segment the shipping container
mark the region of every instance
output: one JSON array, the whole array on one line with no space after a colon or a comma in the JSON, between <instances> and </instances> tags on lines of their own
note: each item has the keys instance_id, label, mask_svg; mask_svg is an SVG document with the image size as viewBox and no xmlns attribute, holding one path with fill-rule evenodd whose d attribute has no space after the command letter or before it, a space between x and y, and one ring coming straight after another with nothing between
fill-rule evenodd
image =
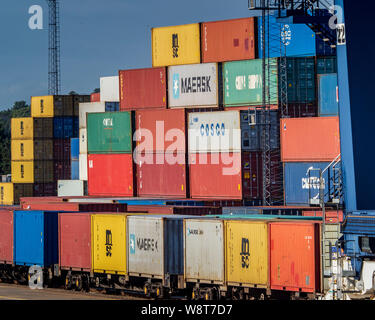
<instances>
[{"instance_id":1,"label":"shipping container","mask_svg":"<svg viewBox=\"0 0 375 320\"><path fill-rule=\"evenodd\" d=\"M41 267L53 267L53 265L58 264L58 214L55 212L33 211L14 211L14 263L17 265L23 265L28 266L37 265Z\"/></svg>"},{"instance_id":2,"label":"shipping container","mask_svg":"<svg viewBox=\"0 0 375 320\"><path fill-rule=\"evenodd\" d=\"M241 151L260 151L265 150L263 135L264 137L264 130L267 130L269 127L269 134L270 138L269 143L269 147L271 150L280 149L280 118L278 110L271 110L269 113L269 117L267 117L267 114L259 110L251 110L249 111L240 111L241 123ZM268 128L266 123L269 123Z\"/></svg>"},{"instance_id":3,"label":"shipping container","mask_svg":"<svg viewBox=\"0 0 375 320\"><path fill-rule=\"evenodd\" d=\"M59 265L61 269L90 272L92 264L91 239L91 213L64 213L59 215Z\"/></svg>"},{"instance_id":4,"label":"shipping container","mask_svg":"<svg viewBox=\"0 0 375 320\"><path fill-rule=\"evenodd\" d=\"M140 155L136 155L137 185L137 192L139 197L186 198L188 192L186 179L187 175L186 170L186 157L185 153L175 154L153 153L155 154Z\"/></svg>"},{"instance_id":5,"label":"shipping container","mask_svg":"<svg viewBox=\"0 0 375 320\"><path fill-rule=\"evenodd\" d=\"M100 98L101 102L119 102L119 77L117 76L112 76L108 77L101 77L100 80Z\"/></svg>"},{"instance_id":6,"label":"shipping container","mask_svg":"<svg viewBox=\"0 0 375 320\"><path fill-rule=\"evenodd\" d=\"M53 162L53 181L63 180L67 180L71 179L71 160L58 160ZM51 182L49 181L44 181L47 182Z\"/></svg>"},{"instance_id":7,"label":"shipping container","mask_svg":"<svg viewBox=\"0 0 375 320\"><path fill-rule=\"evenodd\" d=\"M79 129L77 123L77 117L54 117L54 124L53 122L54 128L54 138L57 139L75 138L79 136L78 131Z\"/></svg>"},{"instance_id":8,"label":"shipping container","mask_svg":"<svg viewBox=\"0 0 375 320\"><path fill-rule=\"evenodd\" d=\"M192 206L179 206L157 205L141 205L128 205L127 209L129 213L130 212L142 212L161 215L171 214L176 215L182 215L186 216L189 215L194 216L217 215L222 215L222 207Z\"/></svg>"},{"instance_id":9,"label":"shipping container","mask_svg":"<svg viewBox=\"0 0 375 320\"><path fill-rule=\"evenodd\" d=\"M6 205L13 205L14 203L14 184L9 182L7 183L0 183L0 204L1 206ZM1 262L1 257L0 260ZM1 211L0 213L1 215Z\"/></svg>"},{"instance_id":10,"label":"shipping container","mask_svg":"<svg viewBox=\"0 0 375 320\"><path fill-rule=\"evenodd\" d=\"M222 220L206 219L195 219L184 219L184 245L185 251L184 270L185 282L196 282L214 284L224 284L225 280L224 262L225 258L224 253L225 248L224 239L224 224Z\"/></svg>"},{"instance_id":11,"label":"shipping container","mask_svg":"<svg viewBox=\"0 0 375 320\"><path fill-rule=\"evenodd\" d=\"M16 205L20 204L20 199L26 197L33 197L34 193L33 192L33 188L34 184L20 184L14 183L13 186L14 204Z\"/></svg>"},{"instance_id":12,"label":"shipping container","mask_svg":"<svg viewBox=\"0 0 375 320\"><path fill-rule=\"evenodd\" d=\"M11 140L11 160L14 161L23 161L34 160L34 145L33 140Z\"/></svg>"},{"instance_id":13,"label":"shipping container","mask_svg":"<svg viewBox=\"0 0 375 320\"><path fill-rule=\"evenodd\" d=\"M7 210L1 209L0 212L0 264L13 264L13 210ZM182 237L182 231L181 234Z\"/></svg>"},{"instance_id":14,"label":"shipping container","mask_svg":"<svg viewBox=\"0 0 375 320\"><path fill-rule=\"evenodd\" d=\"M54 174L54 162L49 160L45 160L43 161L34 161L34 182L37 183L51 183L55 181Z\"/></svg>"},{"instance_id":15,"label":"shipping container","mask_svg":"<svg viewBox=\"0 0 375 320\"><path fill-rule=\"evenodd\" d=\"M84 181L76 180L59 180L57 184L58 186L58 196L61 197L72 197L85 196L85 185Z\"/></svg>"},{"instance_id":16,"label":"shipping container","mask_svg":"<svg viewBox=\"0 0 375 320\"><path fill-rule=\"evenodd\" d=\"M53 160L54 154L54 148L53 139L36 139L33 141L34 155L34 160Z\"/></svg>"},{"instance_id":17,"label":"shipping container","mask_svg":"<svg viewBox=\"0 0 375 320\"><path fill-rule=\"evenodd\" d=\"M90 154L88 157L88 194L91 196L127 196L132 197L134 193L133 186L133 159L132 154Z\"/></svg>"},{"instance_id":18,"label":"shipping container","mask_svg":"<svg viewBox=\"0 0 375 320\"><path fill-rule=\"evenodd\" d=\"M241 138L240 115L240 111L219 111L217 112L209 112L189 113L188 126L188 133L189 153L195 153L220 152L241 152Z\"/></svg>"},{"instance_id":19,"label":"shipping container","mask_svg":"<svg viewBox=\"0 0 375 320\"><path fill-rule=\"evenodd\" d=\"M325 214L326 219L326 223L330 224L334 224L341 223L344 221L344 217L343 212L342 210L339 210L335 211L326 211ZM308 217L321 217L323 216L323 212L319 210L314 210L316 211L303 211L303 216Z\"/></svg>"},{"instance_id":20,"label":"shipping container","mask_svg":"<svg viewBox=\"0 0 375 320\"><path fill-rule=\"evenodd\" d=\"M148 110L136 111L135 116L136 133L135 133L137 148L136 152L139 153L144 152L148 153L163 152L171 152L186 153L186 119L185 110L168 110Z\"/></svg>"},{"instance_id":21,"label":"shipping container","mask_svg":"<svg viewBox=\"0 0 375 320\"><path fill-rule=\"evenodd\" d=\"M120 92L120 110L123 111L130 110L167 108L167 76L165 67L159 68L152 68L129 70L119 70Z\"/></svg>"},{"instance_id":22,"label":"shipping container","mask_svg":"<svg viewBox=\"0 0 375 320\"><path fill-rule=\"evenodd\" d=\"M53 159L56 161L70 161L71 159L71 139L54 139L53 142Z\"/></svg>"},{"instance_id":23,"label":"shipping container","mask_svg":"<svg viewBox=\"0 0 375 320\"><path fill-rule=\"evenodd\" d=\"M340 138L339 121L338 117L320 117L318 118L281 119L281 158L283 162L332 162L340 153Z\"/></svg>"},{"instance_id":24,"label":"shipping container","mask_svg":"<svg viewBox=\"0 0 375 320\"><path fill-rule=\"evenodd\" d=\"M292 162L290 163L284 163L284 171L285 201L286 205L310 205L310 200L315 202L311 204L319 204L320 173L320 169L322 171L329 166L330 162L306 162L296 163ZM329 193L329 180L328 171L326 171L323 176L324 194L324 198L326 202L329 200L328 191Z\"/></svg>"},{"instance_id":25,"label":"shipping container","mask_svg":"<svg viewBox=\"0 0 375 320\"><path fill-rule=\"evenodd\" d=\"M54 96L50 95L50 96L31 97L31 117L45 117L66 116L73 116L73 96L69 95L62 95Z\"/></svg>"},{"instance_id":26,"label":"shipping container","mask_svg":"<svg viewBox=\"0 0 375 320\"><path fill-rule=\"evenodd\" d=\"M241 152L237 153L211 153L189 154L190 184L190 196L194 199L213 199L242 199L241 159Z\"/></svg>"},{"instance_id":27,"label":"shipping container","mask_svg":"<svg viewBox=\"0 0 375 320\"><path fill-rule=\"evenodd\" d=\"M80 138L72 138L71 141L70 145L71 147L71 159L73 160L77 160L79 159L80 147L79 149L80 142Z\"/></svg>"},{"instance_id":28,"label":"shipping container","mask_svg":"<svg viewBox=\"0 0 375 320\"><path fill-rule=\"evenodd\" d=\"M90 113L96 113L105 112L105 102L92 102L90 103L80 103L79 106L79 128L86 128L87 126L87 114Z\"/></svg>"},{"instance_id":29,"label":"shipping container","mask_svg":"<svg viewBox=\"0 0 375 320\"><path fill-rule=\"evenodd\" d=\"M113 215L109 214L103 215L99 214L91 215L91 234L92 256L92 270L97 273L118 274L125 275L127 272L127 262L126 255L127 257L126 240L126 215L119 214Z\"/></svg>"},{"instance_id":30,"label":"shipping container","mask_svg":"<svg viewBox=\"0 0 375 320\"><path fill-rule=\"evenodd\" d=\"M226 285L231 286L239 286L265 288L269 288L269 265L268 226L267 222L261 221L254 221L246 219L241 221L229 220L225 220L225 263Z\"/></svg>"},{"instance_id":31,"label":"shipping container","mask_svg":"<svg viewBox=\"0 0 375 320\"><path fill-rule=\"evenodd\" d=\"M184 272L183 217L179 216L154 216L147 215L143 216L127 216L127 223L128 245L128 273L129 275L160 279L167 281L167 277L182 276ZM173 282L174 279L169 279Z\"/></svg>"},{"instance_id":32,"label":"shipping container","mask_svg":"<svg viewBox=\"0 0 375 320\"><path fill-rule=\"evenodd\" d=\"M287 83L287 95L288 103L311 103L317 101L316 92L315 61L315 57L287 57L286 61Z\"/></svg>"},{"instance_id":33,"label":"shipping container","mask_svg":"<svg viewBox=\"0 0 375 320\"><path fill-rule=\"evenodd\" d=\"M72 96L73 100L73 116L75 117L79 117L80 109L80 107L79 107L81 103L86 103L91 102L91 96L89 95L74 95Z\"/></svg>"},{"instance_id":34,"label":"shipping container","mask_svg":"<svg viewBox=\"0 0 375 320\"><path fill-rule=\"evenodd\" d=\"M318 90L319 112L319 117L326 116L338 116L339 112L338 95L338 81L337 74L322 74L318 76Z\"/></svg>"},{"instance_id":35,"label":"shipping container","mask_svg":"<svg viewBox=\"0 0 375 320\"><path fill-rule=\"evenodd\" d=\"M319 224L311 222L290 222L285 221L281 222L270 222L270 279L271 289L275 290L279 290L311 293L320 292L320 239Z\"/></svg>"},{"instance_id":36,"label":"shipping container","mask_svg":"<svg viewBox=\"0 0 375 320\"><path fill-rule=\"evenodd\" d=\"M33 118L29 117L30 118L12 118L11 121L11 139L14 140L20 139L24 140L29 139L33 139L34 137L34 128L33 124L34 122Z\"/></svg>"},{"instance_id":37,"label":"shipping container","mask_svg":"<svg viewBox=\"0 0 375 320\"><path fill-rule=\"evenodd\" d=\"M337 53L336 46L332 47L331 46L330 44L322 39L323 35L319 36L320 35L316 36L316 42L315 47L316 45L316 55L319 56L335 56Z\"/></svg>"},{"instance_id":38,"label":"shipping container","mask_svg":"<svg viewBox=\"0 0 375 320\"><path fill-rule=\"evenodd\" d=\"M263 199L263 156L262 152L242 152L241 167L242 165L242 190L244 199L255 200L259 200Z\"/></svg>"},{"instance_id":39,"label":"shipping container","mask_svg":"<svg viewBox=\"0 0 375 320\"><path fill-rule=\"evenodd\" d=\"M74 180L79 180L79 160L71 160L71 178L69 179Z\"/></svg>"},{"instance_id":40,"label":"shipping container","mask_svg":"<svg viewBox=\"0 0 375 320\"><path fill-rule=\"evenodd\" d=\"M34 161L11 161L11 168L12 182L15 183L34 183Z\"/></svg>"},{"instance_id":41,"label":"shipping container","mask_svg":"<svg viewBox=\"0 0 375 320\"><path fill-rule=\"evenodd\" d=\"M327 56L325 57L318 57L316 58L317 70L317 74L324 74L337 73L337 57L335 56Z\"/></svg>"},{"instance_id":42,"label":"shipping container","mask_svg":"<svg viewBox=\"0 0 375 320\"><path fill-rule=\"evenodd\" d=\"M43 201L32 202L25 201L21 204L22 209L34 210L66 212L107 212L122 213L127 212L127 204L109 203L89 203L67 202L58 202L54 201L50 202L41 202Z\"/></svg>"},{"instance_id":43,"label":"shipping container","mask_svg":"<svg viewBox=\"0 0 375 320\"><path fill-rule=\"evenodd\" d=\"M91 96L90 101L93 102L100 102L100 92L96 93L92 93Z\"/></svg>"},{"instance_id":44,"label":"shipping container","mask_svg":"<svg viewBox=\"0 0 375 320\"><path fill-rule=\"evenodd\" d=\"M36 197L50 197L57 196L57 182L51 182L49 183L35 183L31 186L33 186L33 195ZM22 207L25 209L27 209L27 207ZM37 201L41 201L40 199Z\"/></svg>"},{"instance_id":45,"label":"shipping container","mask_svg":"<svg viewBox=\"0 0 375 320\"><path fill-rule=\"evenodd\" d=\"M34 122L33 124L34 130L34 139L53 139L54 130L53 129L53 118L33 118Z\"/></svg>"},{"instance_id":46,"label":"shipping container","mask_svg":"<svg viewBox=\"0 0 375 320\"><path fill-rule=\"evenodd\" d=\"M121 103L117 102L105 102L105 112L116 112L120 111L120 107L119 104Z\"/></svg>"},{"instance_id":47,"label":"shipping container","mask_svg":"<svg viewBox=\"0 0 375 320\"><path fill-rule=\"evenodd\" d=\"M279 111L282 112L284 118L292 118L313 117L317 117L318 115L318 104L314 102L315 103L288 103L284 111Z\"/></svg>"},{"instance_id":48,"label":"shipping container","mask_svg":"<svg viewBox=\"0 0 375 320\"><path fill-rule=\"evenodd\" d=\"M203 63L214 62L221 62L239 60L256 59L256 54L255 50L256 46L256 18L246 18L220 21L206 22L201 24L201 39L202 61Z\"/></svg>"},{"instance_id":49,"label":"shipping container","mask_svg":"<svg viewBox=\"0 0 375 320\"><path fill-rule=\"evenodd\" d=\"M286 24L277 22L277 14L271 15L266 20L266 30L270 29L269 42L269 54L267 51L267 56L271 58L279 57L284 55L289 56L315 56L316 48L316 39L315 32L310 29L306 24ZM263 33L263 24L262 26L263 18L258 16L258 56L256 57L263 58L263 52L262 39Z\"/></svg>"},{"instance_id":50,"label":"shipping container","mask_svg":"<svg viewBox=\"0 0 375 320\"><path fill-rule=\"evenodd\" d=\"M87 116L87 137L88 153L132 153L132 133L131 112L116 112L114 113L89 113Z\"/></svg>"},{"instance_id":51,"label":"shipping container","mask_svg":"<svg viewBox=\"0 0 375 320\"><path fill-rule=\"evenodd\" d=\"M207 63L203 64L198 64L178 66L172 66L168 68L168 108L180 108L182 107L189 108L200 107L198 108L211 107L216 108L222 104L222 77L221 64L215 63Z\"/></svg>"},{"instance_id":52,"label":"shipping container","mask_svg":"<svg viewBox=\"0 0 375 320\"><path fill-rule=\"evenodd\" d=\"M229 62L223 63L224 99L224 107L250 106L258 106L263 104L263 66L262 59L257 59L253 60L248 60ZM278 105L278 62L276 58L266 60L266 76L270 83L269 88L269 95L267 90L266 100L272 105ZM268 69L270 74L268 76Z\"/></svg>"},{"instance_id":53,"label":"shipping container","mask_svg":"<svg viewBox=\"0 0 375 320\"><path fill-rule=\"evenodd\" d=\"M81 128L79 131L79 150L80 154L87 154L87 129L85 128Z\"/></svg>"},{"instance_id":54,"label":"shipping container","mask_svg":"<svg viewBox=\"0 0 375 320\"><path fill-rule=\"evenodd\" d=\"M194 24L191 24L175 26L161 27L151 29L152 37L152 67L160 67L174 65L196 64L201 62L200 37L200 26L199 22Z\"/></svg>"},{"instance_id":55,"label":"shipping container","mask_svg":"<svg viewBox=\"0 0 375 320\"><path fill-rule=\"evenodd\" d=\"M80 154L79 157L79 180L87 181L88 179L87 161L87 154Z\"/></svg>"}]
</instances>

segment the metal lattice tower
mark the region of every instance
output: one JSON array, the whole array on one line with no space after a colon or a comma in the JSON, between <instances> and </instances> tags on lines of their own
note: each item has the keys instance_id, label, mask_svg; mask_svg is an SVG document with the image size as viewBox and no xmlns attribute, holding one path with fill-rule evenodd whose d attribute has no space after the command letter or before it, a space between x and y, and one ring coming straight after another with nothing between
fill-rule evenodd
<instances>
[{"instance_id":1,"label":"metal lattice tower","mask_svg":"<svg viewBox=\"0 0 375 320\"><path fill-rule=\"evenodd\" d=\"M59 0L46 0L48 4L49 10L49 60L48 83L48 91L50 95L58 95L61 90L60 67L60 30L59 7Z\"/></svg>"}]
</instances>

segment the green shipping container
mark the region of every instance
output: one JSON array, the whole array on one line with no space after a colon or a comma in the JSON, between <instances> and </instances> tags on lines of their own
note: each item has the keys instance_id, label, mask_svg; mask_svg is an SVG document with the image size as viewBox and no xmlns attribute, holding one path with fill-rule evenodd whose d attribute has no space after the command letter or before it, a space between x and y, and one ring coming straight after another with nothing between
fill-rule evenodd
<instances>
[{"instance_id":1,"label":"green shipping container","mask_svg":"<svg viewBox=\"0 0 375 320\"><path fill-rule=\"evenodd\" d=\"M315 57L287 57L287 76L288 88L287 92L288 96L288 103L308 103L316 101L316 88L315 65Z\"/></svg>"},{"instance_id":2,"label":"green shipping container","mask_svg":"<svg viewBox=\"0 0 375 320\"><path fill-rule=\"evenodd\" d=\"M105 113L87 113L87 137L88 153L94 154L117 153L132 153L132 135L131 112L107 112Z\"/></svg>"},{"instance_id":3,"label":"green shipping container","mask_svg":"<svg viewBox=\"0 0 375 320\"><path fill-rule=\"evenodd\" d=\"M337 73L337 58L334 56L329 56L325 57L318 57L317 60L317 74L324 74Z\"/></svg>"},{"instance_id":4,"label":"green shipping container","mask_svg":"<svg viewBox=\"0 0 375 320\"><path fill-rule=\"evenodd\" d=\"M263 66L262 59L256 59L252 60L247 60L230 62L224 63L224 70L223 74L224 80L224 104L226 107L245 106L258 106L263 104ZM269 97L265 97L271 105L278 105L278 62L276 58L268 59L269 67L267 63L266 73L266 77L268 77L268 68L269 70L269 82L270 84Z\"/></svg>"}]
</instances>

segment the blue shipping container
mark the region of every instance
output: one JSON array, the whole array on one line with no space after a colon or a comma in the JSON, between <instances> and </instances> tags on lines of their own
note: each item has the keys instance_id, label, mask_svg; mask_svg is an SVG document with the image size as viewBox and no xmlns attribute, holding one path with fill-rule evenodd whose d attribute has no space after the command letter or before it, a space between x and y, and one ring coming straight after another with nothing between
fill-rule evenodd
<instances>
[{"instance_id":1,"label":"blue shipping container","mask_svg":"<svg viewBox=\"0 0 375 320\"><path fill-rule=\"evenodd\" d=\"M105 112L116 112L120 111L119 106L119 102L105 102Z\"/></svg>"},{"instance_id":2,"label":"blue shipping container","mask_svg":"<svg viewBox=\"0 0 375 320\"><path fill-rule=\"evenodd\" d=\"M16 265L27 265L25 266L37 265L43 267L51 266L58 263L58 216L57 212L31 211L14 211L14 261Z\"/></svg>"},{"instance_id":3,"label":"blue shipping container","mask_svg":"<svg viewBox=\"0 0 375 320\"><path fill-rule=\"evenodd\" d=\"M79 160L71 160L71 180L79 180Z\"/></svg>"},{"instance_id":4,"label":"blue shipping container","mask_svg":"<svg viewBox=\"0 0 375 320\"><path fill-rule=\"evenodd\" d=\"M72 138L71 141L71 159L74 160L79 160L79 152L80 154L79 145L79 138Z\"/></svg>"},{"instance_id":5,"label":"blue shipping container","mask_svg":"<svg viewBox=\"0 0 375 320\"><path fill-rule=\"evenodd\" d=\"M280 43L285 44L287 56L316 56L316 37L314 32L305 24L281 24L277 22L275 16L270 16L269 20L271 29L270 40L270 49L269 58L280 57ZM262 35L262 17L258 17L258 58L263 58Z\"/></svg>"},{"instance_id":6,"label":"blue shipping container","mask_svg":"<svg viewBox=\"0 0 375 320\"><path fill-rule=\"evenodd\" d=\"M338 81L337 74L325 74L321 75L318 75L318 83L319 91L318 89L319 111L319 116L337 116L339 111L338 98Z\"/></svg>"},{"instance_id":7,"label":"blue shipping container","mask_svg":"<svg viewBox=\"0 0 375 320\"><path fill-rule=\"evenodd\" d=\"M329 164L324 162L314 163L308 163L305 162L301 163L284 163L284 179L285 201L286 205L310 205L310 199L315 199L319 200L319 184L320 180L319 178L320 172L315 170L308 173L309 169L311 168L324 170ZM328 199L328 170L323 176L325 188L324 192L326 202Z\"/></svg>"}]
</instances>

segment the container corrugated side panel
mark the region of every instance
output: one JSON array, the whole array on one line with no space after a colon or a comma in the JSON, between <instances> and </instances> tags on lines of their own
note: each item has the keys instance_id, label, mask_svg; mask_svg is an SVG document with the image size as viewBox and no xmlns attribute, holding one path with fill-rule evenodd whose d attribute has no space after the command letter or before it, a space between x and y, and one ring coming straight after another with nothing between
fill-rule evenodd
<instances>
[{"instance_id":1,"label":"container corrugated side panel","mask_svg":"<svg viewBox=\"0 0 375 320\"><path fill-rule=\"evenodd\" d=\"M79 157L79 179L83 181L87 181L88 179L87 154L80 154Z\"/></svg>"},{"instance_id":2,"label":"container corrugated side panel","mask_svg":"<svg viewBox=\"0 0 375 320\"><path fill-rule=\"evenodd\" d=\"M185 219L184 226L185 263L184 267L185 281L190 282L196 282L199 280L200 282L217 283L221 284L225 282L224 261L224 226L223 221L217 220Z\"/></svg>"},{"instance_id":3,"label":"container corrugated side panel","mask_svg":"<svg viewBox=\"0 0 375 320\"><path fill-rule=\"evenodd\" d=\"M78 160L79 156L79 151L80 139L78 138L72 138L71 141L71 159L74 160Z\"/></svg>"},{"instance_id":4,"label":"container corrugated side panel","mask_svg":"<svg viewBox=\"0 0 375 320\"><path fill-rule=\"evenodd\" d=\"M14 203L14 184L9 182L10 183L0 183L0 205L13 205Z\"/></svg>"},{"instance_id":5,"label":"container corrugated side panel","mask_svg":"<svg viewBox=\"0 0 375 320\"><path fill-rule=\"evenodd\" d=\"M217 112L208 112L190 113L188 121L188 135L189 153L225 152L241 152L241 138L240 115L240 111L219 111Z\"/></svg>"},{"instance_id":6,"label":"container corrugated side panel","mask_svg":"<svg viewBox=\"0 0 375 320\"><path fill-rule=\"evenodd\" d=\"M54 117L54 96L40 96L38 97L31 97L31 115L33 118L36 117L44 118L45 117Z\"/></svg>"},{"instance_id":7,"label":"container corrugated side panel","mask_svg":"<svg viewBox=\"0 0 375 320\"><path fill-rule=\"evenodd\" d=\"M79 180L79 160L72 160L71 163L71 180Z\"/></svg>"},{"instance_id":8,"label":"container corrugated side panel","mask_svg":"<svg viewBox=\"0 0 375 320\"><path fill-rule=\"evenodd\" d=\"M319 96L318 94L319 102L319 116L338 116L339 107L338 102L338 87L337 74L326 74L322 75L318 75L319 89Z\"/></svg>"},{"instance_id":9,"label":"container corrugated side panel","mask_svg":"<svg viewBox=\"0 0 375 320\"><path fill-rule=\"evenodd\" d=\"M86 154L87 156L87 129L85 128L81 128L79 131L79 150L80 154Z\"/></svg>"},{"instance_id":10,"label":"container corrugated side panel","mask_svg":"<svg viewBox=\"0 0 375 320\"><path fill-rule=\"evenodd\" d=\"M218 83L223 80L218 76L222 74L219 70L220 66L216 63L208 63L204 64L199 64L179 66L172 66L168 68L168 108L195 107L213 107L211 106L218 107L219 103L219 99L221 84Z\"/></svg>"},{"instance_id":11,"label":"container corrugated side panel","mask_svg":"<svg viewBox=\"0 0 375 320\"><path fill-rule=\"evenodd\" d=\"M200 37L200 23L192 24L174 26L152 28L151 32L152 36L152 66L157 67L175 65L196 64L201 62Z\"/></svg>"},{"instance_id":12,"label":"container corrugated side panel","mask_svg":"<svg viewBox=\"0 0 375 320\"><path fill-rule=\"evenodd\" d=\"M34 160L34 147L33 140L11 140L11 160L14 161L23 161Z\"/></svg>"},{"instance_id":13,"label":"container corrugated side panel","mask_svg":"<svg viewBox=\"0 0 375 320\"><path fill-rule=\"evenodd\" d=\"M0 213L0 263L13 264L13 211L9 210L1 210ZM182 231L181 234L182 236Z\"/></svg>"},{"instance_id":14,"label":"container corrugated side panel","mask_svg":"<svg viewBox=\"0 0 375 320\"><path fill-rule=\"evenodd\" d=\"M105 102L93 102L89 103L80 103L79 106L79 128L86 128L87 126L87 113L92 113L105 112Z\"/></svg>"},{"instance_id":15,"label":"container corrugated side panel","mask_svg":"<svg viewBox=\"0 0 375 320\"><path fill-rule=\"evenodd\" d=\"M183 219L174 219L164 218L164 265L165 273L169 274L178 275L184 275L184 254L183 231Z\"/></svg>"},{"instance_id":16,"label":"container corrugated side panel","mask_svg":"<svg viewBox=\"0 0 375 320\"><path fill-rule=\"evenodd\" d=\"M101 102L119 102L119 76L112 76L110 77L101 77L100 80L100 98Z\"/></svg>"},{"instance_id":17,"label":"container corrugated side panel","mask_svg":"<svg viewBox=\"0 0 375 320\"><path fill-rule=\"evenodd\" d=\"M76 196L84 196L84 182L79 180L59 180L58 183L58 195L59 197Z\"/></svg>"},{"instance_id":18,"label":"container corrugated side panel","mask_svg":"<svg viewBox=\"0 0 375 320\"><path fill-rule=\"evenodd\" d=\"M34 138L33 131L34 133L33 118L29 117L30 118L12 118L11 121L11 138L12 140L21 139L32 139Z\"/></svg>"}]
</instances>

